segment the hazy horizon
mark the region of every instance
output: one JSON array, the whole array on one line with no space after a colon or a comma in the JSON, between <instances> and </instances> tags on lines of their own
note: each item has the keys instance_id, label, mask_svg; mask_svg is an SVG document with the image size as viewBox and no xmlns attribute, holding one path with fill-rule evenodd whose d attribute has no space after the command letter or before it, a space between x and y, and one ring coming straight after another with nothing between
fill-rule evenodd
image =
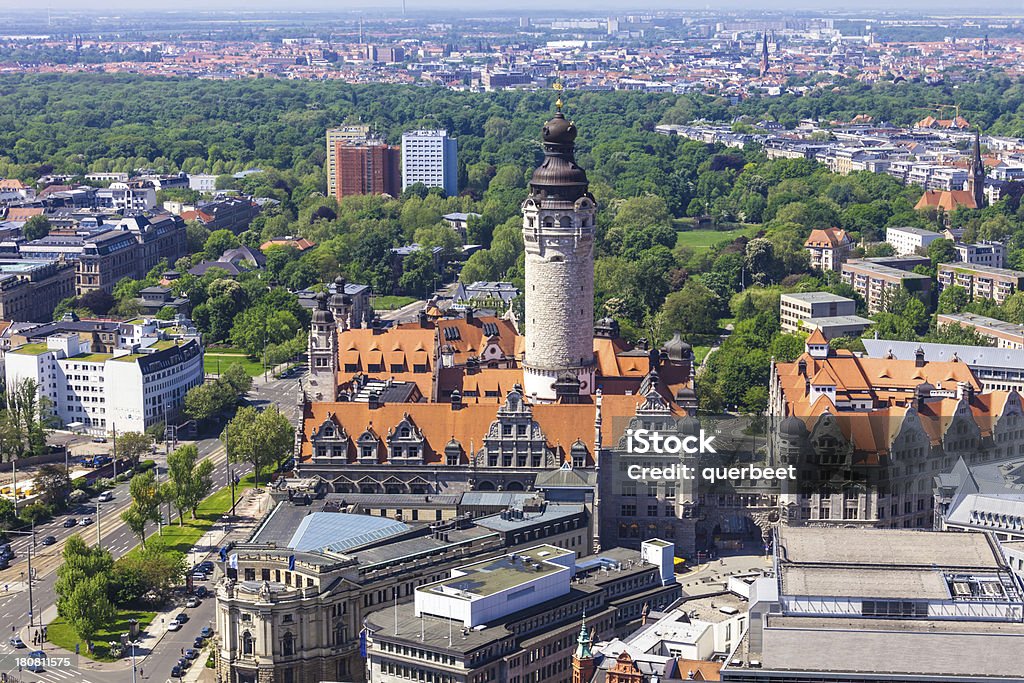
<instances>
[{"instance_id":1,"label":"hazy horizon","mask_svg":"<svg viewBox=\"0 0 1024 683\"><path fill-rule=\"evenodd\" d=\"M852 7L848 4L824 0L761 0L755 3L748 0L719 0L713 3L690 0L591 0L582 11L555 11L549 2L542 0L499 0L487 4L484 10L480 3L467 0L405 0L406 11L411 14L470 10L479 15L499 13L517 14L540 10L546 14L567 14L587 16L609 12L632 12L648 10L709 11L809 11L854 14L873 11L977 16L983 14L1024 14L1024 0L1009 3L983 0L966 13L963 3L950 0L898 0L892 3L881 0L863 0ZM378 2L325 2L321 0L293 0L285 10L276 0L152 0L143 10L135 0L105 0L86 7L76 0L51 0L33 8L15 7L6 0L1 0L0 10L33 13L50 11L92 14L114 11L135 14L150 12L190 12L245 11L286 13L293 12L335 12L340 14L354 11L381 14L402 9L403 0L385 0Z\"/></svg>"}]
</instances>

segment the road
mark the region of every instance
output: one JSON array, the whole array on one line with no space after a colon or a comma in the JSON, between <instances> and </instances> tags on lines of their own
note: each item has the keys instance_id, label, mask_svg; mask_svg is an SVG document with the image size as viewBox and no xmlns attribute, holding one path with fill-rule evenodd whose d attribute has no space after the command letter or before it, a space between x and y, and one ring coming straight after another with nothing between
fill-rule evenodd
<instances>
[{"instance_id":1,"label":"road","mask_svg":"<svg viewBox=\"0 0 1024 683\"><path fill-rule=\"evenodd\" d=\"M96 545L98 528L102 547L108 549L116 560L138 545L138 539L119 517L131 502L127 482L112 489L113 501L99 504L98 514L95 499L63 516L35 528L36 549L32 554L32 606L36 627L44 612L55 604L54 584L64 544L70 536L80 533L89 545ZM9 654L14 651L7 642L10 632L23 630L29 624L28 553L30 537L20 537L11 543L16 555L10 567L0 573L0 628L7 627L0 642L0 671L13 673ZM200 607L187 610L193 617L181 631L167 633L151 654L140 650L138 656L149 654L154 678L165 680L182 647L190 647L201 628L213 621L213 598L204 601ZM266 383L259 376L247 398L254 405L276 404L293 423L299 414L298 396L299 376L280 380L272 378ZM130 680L130 666L123 672L89 671L89 660L82 658L82 667L31 674L22 672L22 683L33 681L81 681L85 683L105 683ZM210 458L214 464L214 492L229 485L229 467L223 445L216 437L195 441L201 458ZM90 515L94 521L93 526L64 528L66 517L79 518ZM199 544L189 556L190 563L200 561L217 548ZM158 476L166 477L166 460L164 449L160 448L156 458ZM252 468L238 463L229 465L234 475L243 476ZM52 546L41 546L41 540L50 534L58 540ZM154 525L147 533L158 533ZM20 650L19 654L25 655L29 650ZM172 513L165 507L165 516Z\"/></svg>"}]
</instances>

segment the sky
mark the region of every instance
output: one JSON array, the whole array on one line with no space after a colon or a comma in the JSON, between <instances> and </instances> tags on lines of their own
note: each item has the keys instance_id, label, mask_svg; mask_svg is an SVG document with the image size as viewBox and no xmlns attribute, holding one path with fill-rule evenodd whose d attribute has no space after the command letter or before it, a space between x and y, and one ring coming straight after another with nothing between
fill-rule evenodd
<instances>
[{"instance_id":1,"label":"sky","mask_svg":"<svg viewBox=\"0 0 1024 683\"><path fill-rule=\"evenodd\" d=\"M963 0L792 0L715 0L711 2L696 0L589 0L583 5L585 9L575 13L581 16L607 12L647 9L708 9L723 10L794 9L820 11L903 10L929 12L1024 13L1024 0L983 0L965 5ZM376 2L361 0L291 0L284 5L278 0L150 0L142 6L135 0L96 0L85 5L79 0L38 0L31 9L61 11L67 10L97 12L115 11L164 10L188 11L193 10L266 10L333 11L337 12L360 11L377 14L389 8L401 9L402 0L380 0ZM417 13L433 10L481 10L484 6L490 11L506 9L516 13L526 10L551 10L551 0L492 0L482 3L477 0L406 0L408 11ZM22 0L0 0L0 10L18 10L26 7Z\"/></svg>"}]
</instances>

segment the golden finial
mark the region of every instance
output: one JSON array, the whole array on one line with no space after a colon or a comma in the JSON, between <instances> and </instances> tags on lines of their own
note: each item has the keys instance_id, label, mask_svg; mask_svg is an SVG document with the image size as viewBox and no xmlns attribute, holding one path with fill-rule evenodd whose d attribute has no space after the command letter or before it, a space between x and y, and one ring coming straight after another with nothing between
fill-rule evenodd
<instances>
[{"instance_id":1,"label":"golden finial","mask_svg":"<svg viewBox=\"0 0 1024 683\"><path fill-rule=\"evenodd\" d=\"M556 108L559 113L562 111L563 103L561 96L561 92L565 89L561 82L555 82L552 87L559 94L556 100Z\"/></svg>"}]
</instances>

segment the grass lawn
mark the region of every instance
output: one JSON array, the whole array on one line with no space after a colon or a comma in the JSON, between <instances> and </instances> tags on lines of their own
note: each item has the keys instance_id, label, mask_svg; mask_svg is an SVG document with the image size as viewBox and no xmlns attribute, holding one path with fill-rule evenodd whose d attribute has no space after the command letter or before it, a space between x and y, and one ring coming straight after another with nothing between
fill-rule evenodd
<instances>
[{"instance_id":1,"label":"grass lawn","mask_svg":"<svg viewBox=\"0 0 1024 683\"><path fill-rule=\"evenodd\" d=\"M692 348L694 356L694 362L696 366L703 362L704 359L707 355L711 347L709 346L703 346L697 345Z\"/></svg>"},{"instance_id":2,"label":"grass lawn","mask_svg":"<svg viewBox=\"0 0 1024 683\"><path fill-rule=\"evenodd\" d=\"M59 646L71 652L75 651L76 644L80 644L80 652L82 656L99 661L117 661L110 657L107 642L120 639L120 634L129 632L129 619L136 619L139 623L140 629L145 629L151 623L155 616L156 612L132 610L119 610L115 620L100 631L94 639L94 651L90 657L84 641L79 641L70 626L59 617L48 625L47 632L49 642Z\"/></svg>"},{"instance_id":3,"label":"grass lawn","mask_svg":"<svg viewBox=\"0 0 1024 683\"><path fill-rule=\"evenodd\" d=\"M385 296L378 296L373 298L371 304L375 310L395 310L412 303L417 300L415 297L390 295Z\"/></svg>"},{"instance_id":4,"label":"grass lawn","mask_svg":"<svg viewBox=\"0 0 1024 683\"><path fill-rule=\"evenodd\" d=\"M757 225L748 225L726 230L701 229L697 230L684 230L677 232L677 246L684 246L696 250L704 250L723 242L729 242L741 236L753 237L757 233L761 226Z\"/></svg>"},{"instance_id":5,"label":"grass lawn","mask_svg":"<svg viewBox=\"0 0 1024 683\"><path fill-rule=\"evenodd\" d=\"M251 376L257 376L263 374L263 367L261 362L252 360L243 354L231 352L232 353L222 353L219 349L214 352L208 352L204 354L204 371L208 374L216 374L225 372L229 366L237 364L242 366L245 371Z\"/></svg>"}]
</instances>

